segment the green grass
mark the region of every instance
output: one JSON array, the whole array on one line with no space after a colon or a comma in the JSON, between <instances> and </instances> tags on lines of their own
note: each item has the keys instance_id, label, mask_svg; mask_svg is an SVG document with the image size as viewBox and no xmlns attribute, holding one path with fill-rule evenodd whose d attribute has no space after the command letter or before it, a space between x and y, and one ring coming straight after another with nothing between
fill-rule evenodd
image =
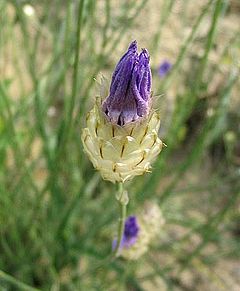
<instances>
[{"instance_id":1,"label":"green grass","mask_svg":"<svg viewBox=\"0 0 240 291\"><path fill-rule=\"evenodd\" d=\"M174 56L172 71L161 81L153 69L153 87L155 95L163 95L155 106L160 107L169 103L169 95L174 94L172 113L163 112L161 120L164 133L159 135L167 145L155 162L152 173L136 179L127 185L130 199L127 213L136 213L147 199L156 201L162 209L166 220L161 239L138 262L128 262L121 259L109 260L113 235L117 230L118 206L115 197L116 187L110 183L103 181L88 160L83 151L80 137L86 115L97 94L95 79L99 79L101 72L109 78L116 62L131 40L146 37L140 25L150 17L150 1L105 1L88 0L70 1L28 1L35 8L35 15L28 17L24 11L25 1L3 0L0 5L0 240L0 290L94 290L147 290L145 283L154 284L156 278L161 278L168 290L188 290L183 281L183 273L187 270L200 276L200 266L207 269L222 260L239 259L239 246L236 235L239 217L237 210L239 203L239 154L236 149L239 141L239 112L231 109L232 100L239 89L239 62L240 40L238 31L229 31L229 41L222 41L219 36L225 19L231 14L230 4L228 0L205 1L195 18L190 16L188 8L190 1L184 1L182 13L176 14L177 1L163 1L162 10L158 12L157 22L147 36L151 40L147 47L152 57L152 67L157 68L158 64L154 61L165 43L164 33L174 16L180 18L181 29L191 28L179 44L178 54ZM212 94L211 87L217 77L220 81ZM209 254L208 248L213 245L215 250ZM176 229L181 229L178 236L173 235ZM191 243L197 235L198 243ZM142 265L147 269L143 274ZM213 54L218 58L212 61Z\"/></svg>"}]
</instances>

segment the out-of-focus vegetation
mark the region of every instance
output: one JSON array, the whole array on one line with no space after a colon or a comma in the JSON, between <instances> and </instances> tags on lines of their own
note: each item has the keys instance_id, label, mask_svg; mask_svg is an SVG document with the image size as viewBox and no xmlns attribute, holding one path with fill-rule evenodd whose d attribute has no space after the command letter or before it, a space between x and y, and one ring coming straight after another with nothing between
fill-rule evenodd
<instances>
[{"instance_id":1,"label":"out-of-focus vegetation","mask_svg":"<svg viewBox=\"0 0 240 291\"><path fill-rule=\"evenodd\" d=\"M118 1L112 0L46 1L0 0L0 290L239 290L240 230L239 200L240 186L240 122L239 114L240 6L239 0L190 1L186 0L130 0ZM114 185L101 179L83 153L80 137L86 113L98 92L95 85L101 74L110 79L116 62L133 39L137 39L140 46L148 48L151 56L154 95L158 95L156 106L161 108L162 115L161 138L167 146L158 157L151 174L136 178L128 187L130 198L128 213L135 213L147 199L154 200L161 206L166 222L158 239L148 253L136 262L129 262L122 259L108 260L118 217ZM161 79L157 73L159 64L167 59L173 66L169 73Z\"/></svg>"}]
</instances>

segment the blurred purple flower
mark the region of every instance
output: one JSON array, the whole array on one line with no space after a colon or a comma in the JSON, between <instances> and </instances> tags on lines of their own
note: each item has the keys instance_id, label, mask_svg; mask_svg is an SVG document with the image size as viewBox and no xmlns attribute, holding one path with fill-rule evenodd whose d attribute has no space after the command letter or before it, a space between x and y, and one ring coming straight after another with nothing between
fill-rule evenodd
<instances>
[{"instance_id":1,"label":"blurred purple flower","mask_svg":"<svg viewBox=\"0 0 240 291\"><path fill-rule=\"evenodd\" d=\"M160 64L160 65L158 69L158 73L161 78L168 74L172 67L172 65L169 61L165 60Z\"/></svg>"},{"instance_id":2,"label":"blurred purple flower","mask_svg":"<svg viewBox=\"0 0 240 291\"><path fill-rule=\"evenodd\" d=\"M103 110L112 123L122 126L130 122L136 121L141 117L148 115L151 87L151 72L149 64L149 55L147 49L142 49L142 53L138 54L137 49L137 42L133 41L126 52L119 61L112 76L112 80L110 88L110 93L103 103Z\"/></svg>"},{"instance_id":3,"label":"blurred purple flower","mask_svg":"<svg viewBox=\"0 0 240 291\"><path fill-rule=\"evenodd\" d=\"M126 219L125 223L124 232L122 240L120 246L120 248L128 248L133 245L136 241L138 236L139 230L139 225L138 225L136 216L130 216ZM117 246L117 241L118 240L114 239L112 245L112 249L114 250Z\"/></svg>"},{"instance_id":4,"label":"blurred purple flower","mask_svg":"<svg viewBox=\"0 0 240 291\"><path fill-rule=\"evenodd\" d=\"M135 243L136 242L139 230L139 225L138 225L136 216L130 216L126 219L125 223L124 234L122 244L123 242L124 247L129 247Z\"/></svg>"}]
</instances>

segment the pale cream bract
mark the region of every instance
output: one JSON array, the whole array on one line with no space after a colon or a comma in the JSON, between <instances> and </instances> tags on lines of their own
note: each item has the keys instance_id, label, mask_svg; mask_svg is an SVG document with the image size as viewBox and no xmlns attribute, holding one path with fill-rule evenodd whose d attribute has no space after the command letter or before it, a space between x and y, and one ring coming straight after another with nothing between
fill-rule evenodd
<instances>
[{"instance_id":1,"label":"pale cream bract","mask_svg":"<svg viewBox=\"0 0 240 291\"><path fill-rule=\"evenodd\" d=\"M103 179L113 182L124 182L131 179L135 176L140 175L150 171L152 162L160 152L162 148L162 142L158 137L158 132L160 125L160 118L158 113L153 111L149 113L148 118L122 126L117 125L110 122L102 111L101 106L101 98L97 98L95 105L91 111L87 114L86 123L86 128L83 129L82 138L84 149L95 168L100 171Z\"/></svg>"}]
</instances>

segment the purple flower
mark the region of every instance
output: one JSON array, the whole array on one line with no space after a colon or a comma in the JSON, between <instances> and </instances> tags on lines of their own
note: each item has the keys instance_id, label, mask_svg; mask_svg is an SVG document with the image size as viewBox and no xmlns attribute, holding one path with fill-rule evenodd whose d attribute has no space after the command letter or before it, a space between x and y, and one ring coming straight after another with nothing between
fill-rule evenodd
<instances>
[{"instance_id":1,"label":"purple flower","mask_svg":"<svg viewBox=\"0 0 240 291\"><path fill-rule=\"evenodd\" d=\"M130 216L126 219L125 224L124 233L122 243L124 247L129 247L135 243L136 242L139 230L139 226L138 225L136 216Z\"/></svg>"},{"instance_id":2,"label":"purple flower","mask_svg":"<svg viewBox=\"0 0 240 291\"><path fill-rule=\"evenodd\" d=\"M172 65L169 61L165 60L166 61L163 61L160 65L158 69L158 73L160 77L164 77L167 73L168 74L172 67Z\"/></svg>"},{"instance_id":3,"label":"purple flower","mask_svg":"<svg viewBox=\"0 0 240 291\"><path fill-rule=\"evenodd\" d=\"M136 216L129 216L126 220L125 222L124 231L123 237L120 246L120 248L128 248L133 245L136 241L138 236L139 230L139 225L138 225ZM112 245L113 250L116 248L117 244L117 240L115 239L114 238Z\"/></svg>"},{"instance_id":4,"label":"purple flower","mask_svg":"<svg viewBox=\"0 0 240 291\"><path fill-rule=\"evenodd\" d=\"M126 124L137 120L141 117L145 117L149 111L149 107L151 88L151 72L149 64L149 55L146 49L142 49L142 53L138 54L137 49L137 42L133 41L126 52L119 61L112 76L112 80L110 88L110 94L104 101L102 106L104 112L112 123L122 126Z\"/></svg>"}]
</instances>

